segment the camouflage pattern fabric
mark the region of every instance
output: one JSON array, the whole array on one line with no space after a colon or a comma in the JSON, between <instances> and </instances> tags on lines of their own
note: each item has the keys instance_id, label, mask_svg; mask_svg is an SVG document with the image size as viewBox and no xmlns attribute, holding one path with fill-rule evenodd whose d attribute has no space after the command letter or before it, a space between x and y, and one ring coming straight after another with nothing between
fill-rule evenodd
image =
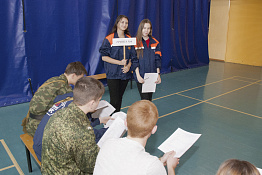
<instances>
[{"instance_id":1,"label":"camouflage pattern fabric","mask_svg":"<svg viewBox=\"0 0 262 175\"><path fill-rule=\"evenodd\" d=\"M66 93L72 92L72 88L68 83L66 76L63 74L62 74L58 77L54 77L49 79L40 87L39 87L37 91L34 95L30 102L29 110L31 114L38 115L45 115L48 110L53 106L54 102L53 102L57 95L62 95Z\"/></svg>"},{"instance_id":2,"label":"camouflage pattern fabric","mask_svg":"<svg viewBox=\"0 0 262 175\"><path fill-rule=\"evenodd\" d=\"M95 137L93 129L85 113L78 107L72 102L68 107L60 110L55 113L49 120L44 130L43 138L42 143L42 158L41 171L43 175L48 174L92 174L95 164L96 159L99 149L95 141Z\"/></svg>"},{"instance_id":3,"label":"camouflage pattern fabric","mask_svg":"<svg viewBox=\"0 0 262 175\"><path fill-rule=\"evenodd\" d=\"M27 133L33 137L34 137L34 135L38 126L40 122L40 120L34 119L33 119L29 117L28 119L28 123L26 125L26 129Z\"/></svg>"}]
</instances>

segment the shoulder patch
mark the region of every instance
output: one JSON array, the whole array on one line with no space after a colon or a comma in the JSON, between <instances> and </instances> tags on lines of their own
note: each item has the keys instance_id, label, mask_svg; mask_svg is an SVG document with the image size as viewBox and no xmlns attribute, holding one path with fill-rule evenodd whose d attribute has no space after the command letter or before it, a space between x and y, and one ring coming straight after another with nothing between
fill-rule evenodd
<instances>
[{"instance_id":1,"label":"shoulder patch","mask_svg":"<svg viewBox=\"0 0 262 175\"><path fill-rule=\"evenodd\" d=\"M152 38L156 43L157 45L159 43L158 40L156 40L153 36Z\"/></svg>"},{"instance_id":2,"label":"shoulder patch","mask_svg":"<svg viewBox=\"0 0 262 175\"><path fill-rule=\"evenodd\" d=\"M106 37L106 38L109 42L111 46L113 43L114 33L112 33L107 36Z\"/></svg>"}]
</instances>

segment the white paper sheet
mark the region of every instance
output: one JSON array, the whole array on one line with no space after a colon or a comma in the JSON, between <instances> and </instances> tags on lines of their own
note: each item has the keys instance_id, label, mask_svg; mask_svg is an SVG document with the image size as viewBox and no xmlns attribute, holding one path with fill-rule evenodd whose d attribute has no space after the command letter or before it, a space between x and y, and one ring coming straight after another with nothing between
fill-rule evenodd
<instances>
[{"instance_id":1,"label":"white paper sheet","mask_svg":"<svg viewBox=\"0 0 262 175\"><path fill-rule=\"evenodd\" d=\"M103 100L101 100L98 105L96 109L97 110L104 107L108 106L109 103L107 101Z\"/></svg>"},{"instance_id":2,"label":"white paper sheet","mask_svg":"<svg viewBox=\"0 0 262 175\"><path fill-rule=\"evenodd\" d=\"M97 144L100 148L106 140L112 138L119 138L124 135L124 132L125 134L127 128L126 127L124 123L124 120L119 117L117 117L112 124L104 134Z\"/></svg>"},{"instance_id":3,"label":"white paper sheet","mask_svg":"<svg viewBox=\"0 0 262 175\"><path fill-rule=\"evenodd\" d=\"M260 174L262 175L262 169L258 168L257 168Z\"/></svg>"},{"instance_id":4,"label":"white paper sheet","mask_svg":"<svg viewBox=\"0 0 262 175\"><path fill-rule=\"evenodd\" d=\"M95 111L92 115L92 118L107 117L111 115L115 110L115 109L111 104L104 100L101 100L99 103L97 108L96 109L96 113Z\"/></svg>"},{"instance_id":5,"label":"white paper sheet","mask_svg":"<svg viewBox=\"0 0 262 175\"><path fill-rule=\"evenodd\" d=\"M123 112L119 111L121 112L114 113L111 118L115 119L119 117L120 118L124 121L126 120L127 114ZM108 120L108 122L103 126L106 128L111 126L114 121L115 120Z\"/></svg>"},{"instance_id":6,"label":"white paper sheet","mask_svg":"<svg viewBox=\"0 0 262 175\"><path fill-rule=\"evenodd\" d=\"M201 135L202 134L197 134L188 132L180 128L178 128L174 133L161 144L158 148L159 149L165 153L174 150L176 153L175 157L176 157L180 158L194 143L198 140Z\"/></svg>"},{"instance_id":7,"label":"white paper sheet","mask_svg":"<svg viewBox=\"0 0 262 175\"><path fill-rule=\"evenodd\" d=\"M156 84L155 82L157 81L158 73L145 73L144 77L144 81L145 81L142 86L142 93L153 92L155 92L156 88Z\"/></svg>"}]
</instances>

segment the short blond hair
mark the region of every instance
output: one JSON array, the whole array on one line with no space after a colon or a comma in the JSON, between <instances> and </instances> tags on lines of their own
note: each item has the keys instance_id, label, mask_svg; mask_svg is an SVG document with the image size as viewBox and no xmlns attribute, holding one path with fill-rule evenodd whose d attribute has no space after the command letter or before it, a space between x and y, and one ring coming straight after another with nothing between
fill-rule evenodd
<instances>
[{"instance_id":1,"label":"short blond hair","mask_svg":"<svg viewBox=\"0 0 262 175\"><path fill-rule=\"evenodd\" d=\"M147 100L142 100L134 103L130 106L127 112L127 119L128 135L132 137L142 138L146 136L151 133L152 130L156 124L158 119L158 111L156 106L151 102Z\"/></svg>"},{"instance_id":2,"label":"short blond hair","mask_svg":"<svg viewBox=\"0 0 262 175\"><path fill-rule=\"evenodd\" d=\"M220 166L216 175L260 175L260 174L257 168L252 164L246 161L243 161L235 159L230 159L225 161L220 165Z\"/></svg>"}]
</instances>

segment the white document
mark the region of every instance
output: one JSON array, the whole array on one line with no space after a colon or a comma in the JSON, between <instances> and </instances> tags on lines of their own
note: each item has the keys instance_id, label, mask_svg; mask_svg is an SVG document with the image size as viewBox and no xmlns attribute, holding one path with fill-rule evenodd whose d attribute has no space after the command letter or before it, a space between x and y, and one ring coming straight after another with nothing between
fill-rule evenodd
<instances>
[{"instance_id":1,"label":"white document","mask_svg":"<svg viewBox=\"0 0 262 175\"><path fill-rule=\"evenodd\" d=\"M101 100L98 105L96 109L97 110L102 108L108 106L108 104L111 104L104 100Z\"/></svg>"},{"instance_id":2,"label":"white document","mask_svg":"<svg viewBox=\"0 0 262 175\"><path fill-rule=\"evenodd\" d=\"M176 152L175 157L180 158L194 143L198 140L201 135L202 134L199 134L191 133L181 129L182 128L178 128L174 133L161 144L158 148L159 149L163 152L166 153L173 150Z\"/></svg>"},{"instance_id":3,"label":"white document","mask_svg":"<svg viewBox=\"0 0 262 175\"><path fill-rule=\"evenodd\" d=\"M107 117L111 115L115 110L115 109L111 104L104 100L101 100L99 103L97 108L96 109L96 113L95 111L92 115L92 118Z\"/></svg>"},{"instance_id":4,"label":"white document","mask_svg":"<svg viewBox=\"0 0 262 175\"><path fill-rule=\"evenodd\" d=\"M124 123L124 120L119 117L117 117L112 124L104 134L97 144L100 148L101 148L101 147L106 140L112 138L118 138L122 137L125 133L127 129Z\"/></svg>"},{"instance_id":5,"label":"white document","mask_svg":"<svg viewBox=\"0 0 262 175\"><path fill-rule=\"evenodd\" d=\"M127 114L123 112L119 111L121 112L114 113L111 118L115 119L119 117L120 118L124 121L126 120ZM108 121L104 126L105 128L109 127L113 124L114 120L108 120Z\"/></svg>"},{"instance_id":6,"label":"white document","mask_svg":"<svg viewBox=\"0 0 262 175\"><path fill-rule=\"evenodd\" d=\"M156 88L156 84L155 82L157 81L158 73L145 73L144 78L144 82L142 86L142 93L153 92L155 92Z\"/></svg>"},{"instance_id":7,"label":"white document","mask_svg":"<svg viewBox=\"0 0 262 175\"><path fill-rule=\"evenodd\" d=\"M258 168L257 168L260 174L262 175L262 169Z\"/></svg>"}]
</instances>

